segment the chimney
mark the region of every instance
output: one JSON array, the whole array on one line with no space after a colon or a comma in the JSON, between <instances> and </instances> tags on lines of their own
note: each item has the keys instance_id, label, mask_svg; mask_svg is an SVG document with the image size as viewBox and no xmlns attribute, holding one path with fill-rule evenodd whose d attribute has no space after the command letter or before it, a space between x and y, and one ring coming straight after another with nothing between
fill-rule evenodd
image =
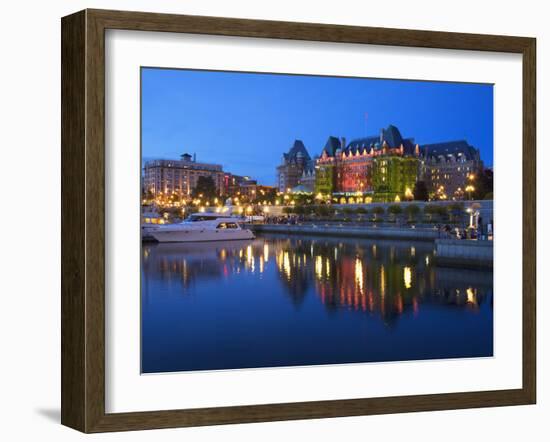
<instances>
[{"instance_id":1,"label":"chimney","mask_svg":"<svg viewBox=\"0 0 550 442\"><path fill-rule=\"evenodd\" d=\"M193 161L195 164L196 160L196 153L194 153L193 156Z\"/></svg>"}]
</instances>

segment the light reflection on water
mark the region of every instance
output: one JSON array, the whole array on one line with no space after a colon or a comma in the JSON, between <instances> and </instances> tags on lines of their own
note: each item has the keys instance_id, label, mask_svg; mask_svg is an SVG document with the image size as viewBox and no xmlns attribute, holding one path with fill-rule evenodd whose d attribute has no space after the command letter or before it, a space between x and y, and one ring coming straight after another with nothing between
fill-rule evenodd
<instances>
[{"instance_id":1,"label":"light reflection on water","mask_svg":"<svg viewBox=\"0 0 550 442\"><path fill-rule=\"evenodd\" d=\"M174 244L143 244L142 264L142 371L149 372L321 364L458 357L492 356L492 273L434 267L432 243L397 242L266 235L250 241Z\"/></svg>"}]
</instances>

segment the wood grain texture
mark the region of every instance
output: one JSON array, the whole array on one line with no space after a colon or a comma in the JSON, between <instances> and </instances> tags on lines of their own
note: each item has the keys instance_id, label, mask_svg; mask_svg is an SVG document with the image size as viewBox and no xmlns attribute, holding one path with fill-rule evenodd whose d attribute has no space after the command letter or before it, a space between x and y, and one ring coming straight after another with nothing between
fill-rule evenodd
<instances>
[{"instance_id":1,"label":"wood grain texture","mask_svg":"<svg viewBox=\"0 0 550 442\"><path fill-rule=\"evenodd\" d=\"M62 128L61 133L62 147L61 168L62 172L61 181L62 198L61 205L62 258L61 273L62 280L61 315L62 324L61 343L62 404L61 411L61 420L63 424L79 429L85 428L85 352L85 266L86 255L84 241L85 213L85 201L84 188L85 166L84 152L85 148L85 55L83 49L85 38L85 12L80 12L63 19L62 34L62 79L61 100L62 104Z\"/></svg>"},{"instance_id":2,"label":"wood grain texture","mask_svg":"<svg viewBox=\"0 0 550 442\"><path fill-rule=\"evenodd\" d=\"M523 172L523 307L523 388L528 396L531 404L536 402L536 245L536 107L536 39L531 39L523 50Z\"/></svg>"},{"instance_id":3,"label":"wood grain texture","mask_svg":"<svg viewBox=\"0 0 550 442\"><path fill-rule=\"evenodd\" d=\"M84 432L114 431L344 416L528 404L534 403L536 396L535 304L536 282L536 217L535 52L535 40L531 38L297 23L98 10L85 10L62 19L62 423ZM333 42L519 53L523 55L523 360L523 385L521 389L345 400L109 414L105 413L105 157L105 29L138 30Z\"/></svg>"}]
</instances>

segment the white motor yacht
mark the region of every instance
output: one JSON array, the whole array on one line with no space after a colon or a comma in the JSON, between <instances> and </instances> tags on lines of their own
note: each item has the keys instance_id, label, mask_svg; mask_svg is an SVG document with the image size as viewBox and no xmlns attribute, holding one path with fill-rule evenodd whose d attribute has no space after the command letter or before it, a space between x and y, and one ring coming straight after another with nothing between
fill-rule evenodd
<instances>
[{"instance_id":1,"label":"white motor yacht","mask_svg":"<svg viewBox=\"0 0 550 442\"><path fill-rule=\"evenodd\" d=\"M191 242L214 241L243 240L252 239L256 238L249 229L243 229L240 225L240 218L217 213L194 213L182 222L177 224L163 225L149 231L148 234L160 243L169 242Z\"/></svg>"}]
</instances>

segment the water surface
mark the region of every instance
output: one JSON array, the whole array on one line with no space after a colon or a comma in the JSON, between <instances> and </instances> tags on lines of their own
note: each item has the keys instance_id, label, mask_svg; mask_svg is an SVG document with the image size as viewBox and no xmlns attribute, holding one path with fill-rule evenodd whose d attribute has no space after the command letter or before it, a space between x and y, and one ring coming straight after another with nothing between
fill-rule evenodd
<instances>
[{"instance_id":1,"label":"water surface","mask_svg":"<svg viewBox=\"0 0 550 442\"><path fill-rule=\"evenodd\" d=\"M142 368L143 373L264 367L492 356L493 352L493 273L489 272L436 267L433 263L433 244L372 240L270 235L265 234L252 241L166 244L144 244L142 254Z\"/></svg>"}]
</instances>

